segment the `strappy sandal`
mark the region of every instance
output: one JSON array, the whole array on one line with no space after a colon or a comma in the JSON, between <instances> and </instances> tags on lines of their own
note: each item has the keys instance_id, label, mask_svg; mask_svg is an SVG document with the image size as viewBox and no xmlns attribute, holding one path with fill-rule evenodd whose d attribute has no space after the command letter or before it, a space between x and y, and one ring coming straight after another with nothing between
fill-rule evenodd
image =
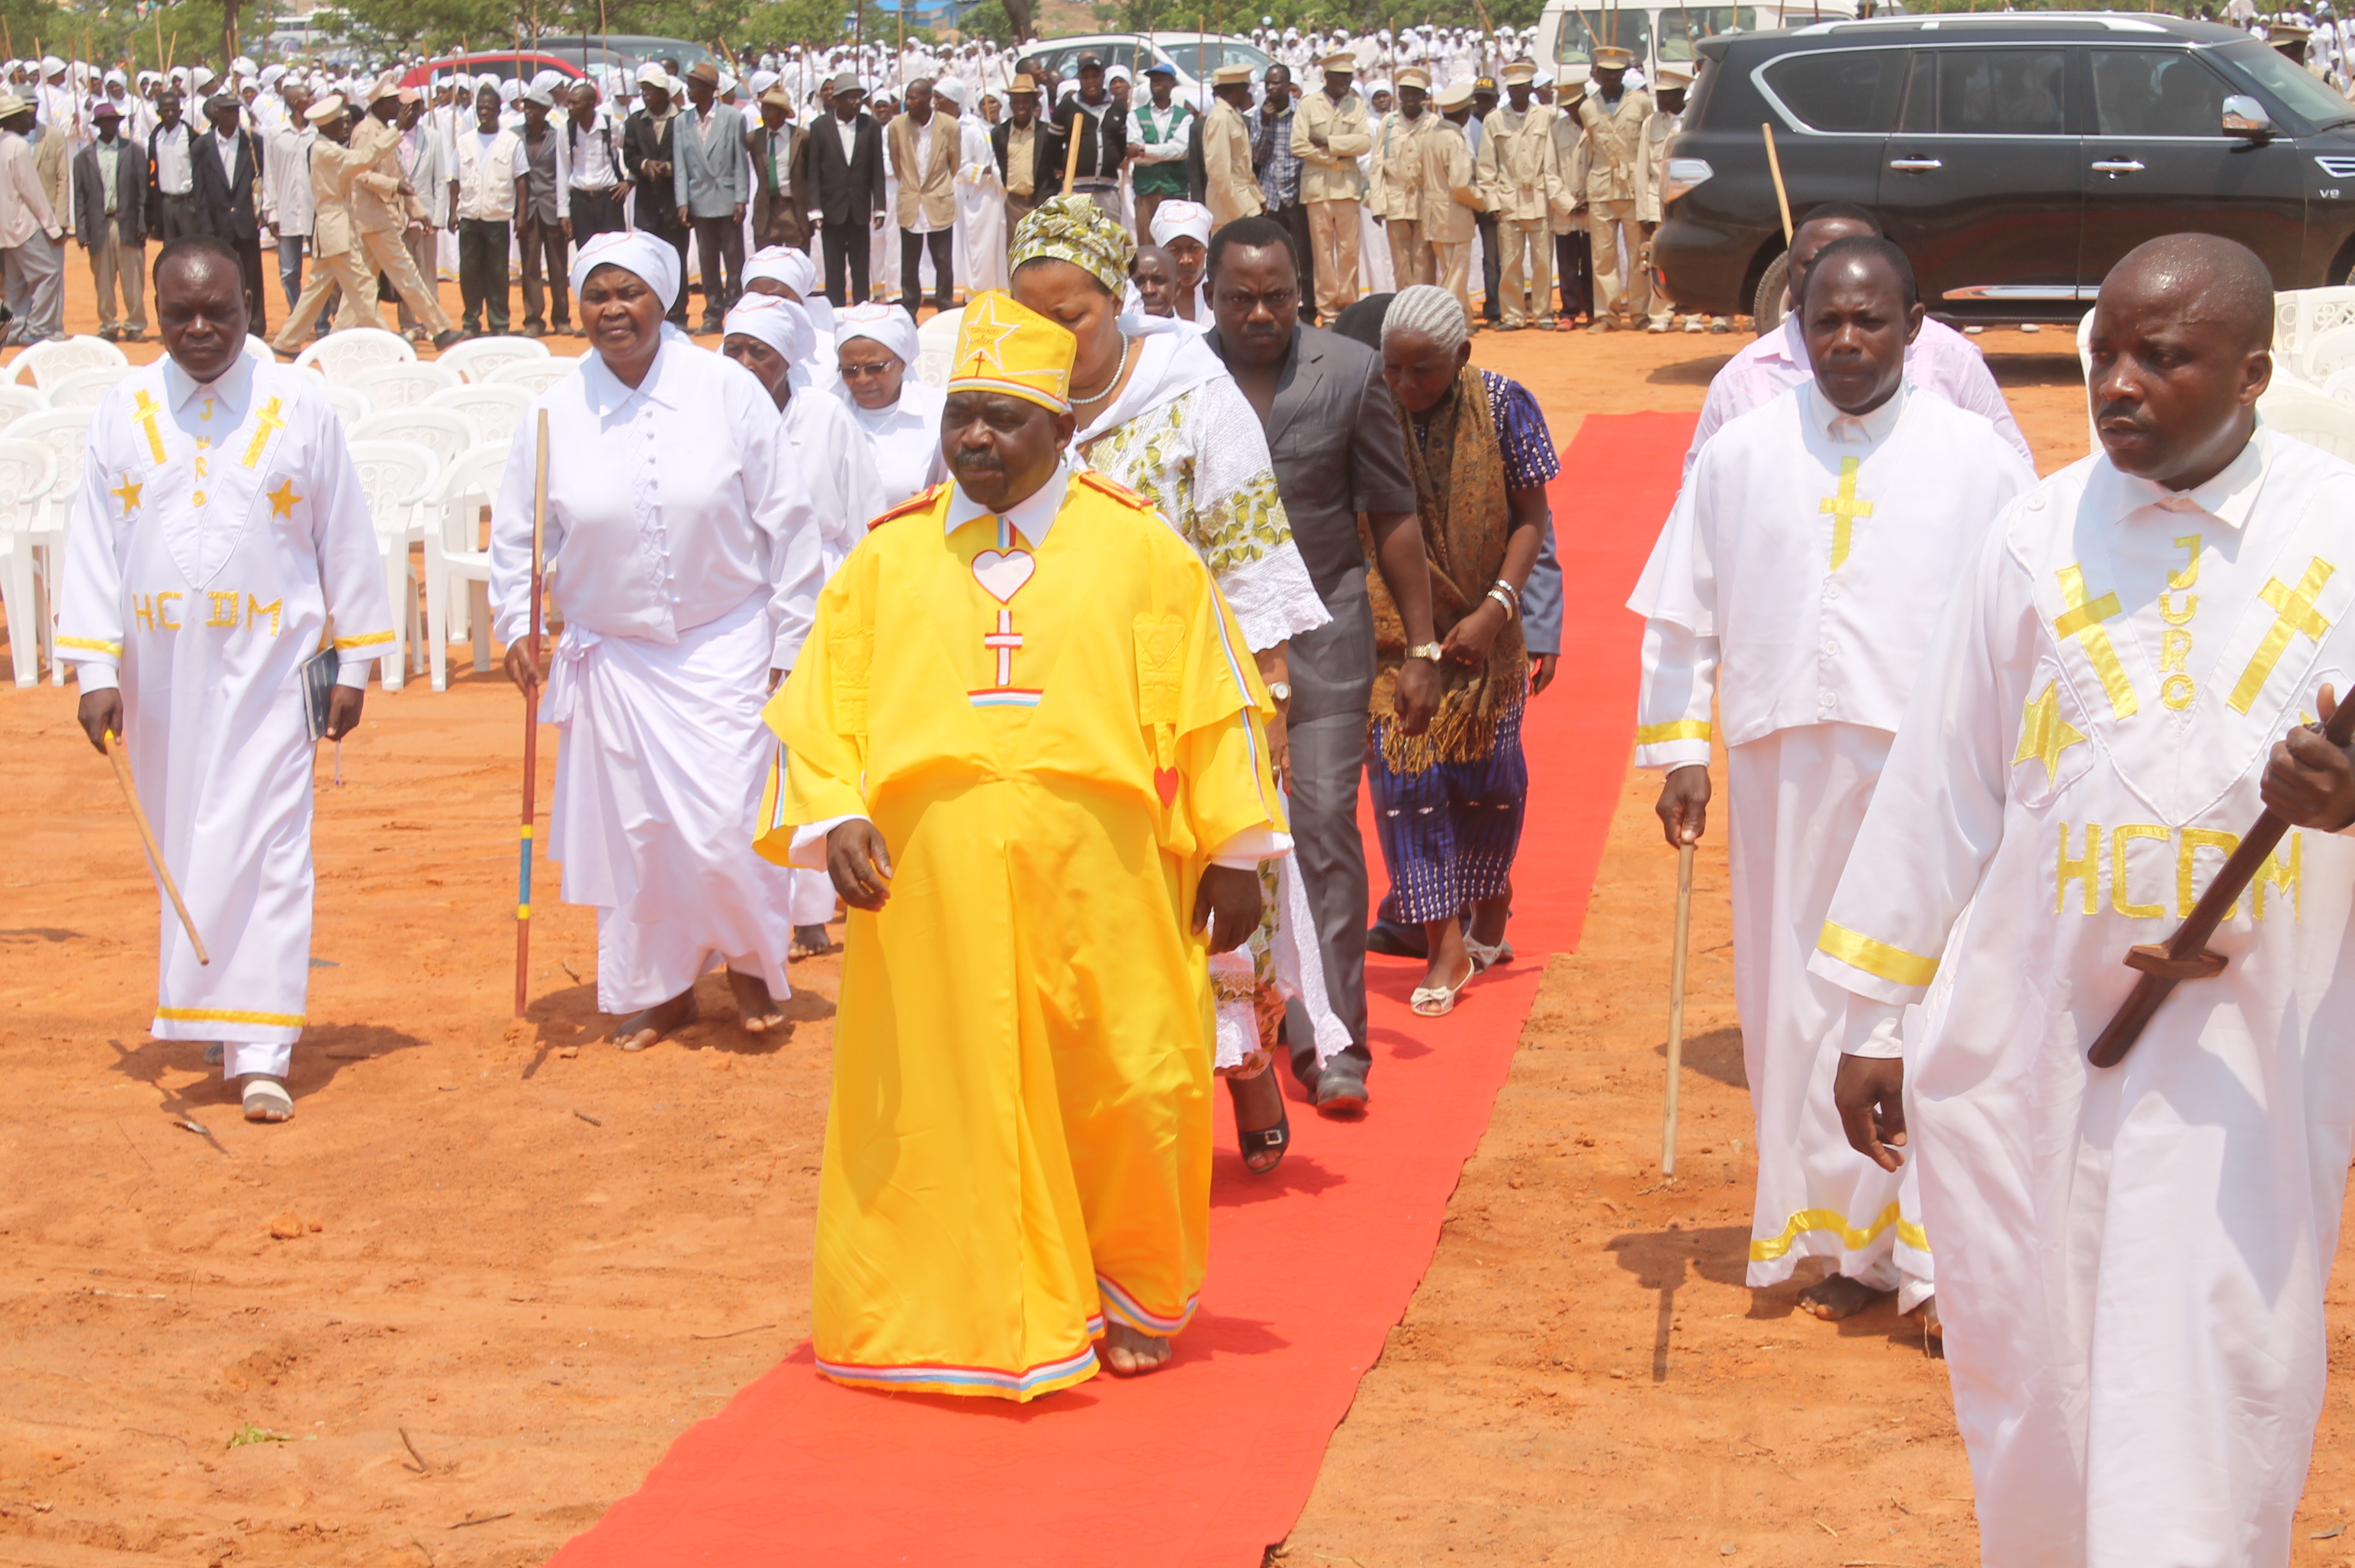
<instances>
[{"instance_id":1,"label":"strappy sandal","mask_svg":"<svg viewBox=\"0 0 2355 1568\"><path fill-rule=\"evenodd\" d=\"M1279 1121L1274 1126L1253 1131L1238 1127L1238 1143L1247 1171L1257 1178L1272 1174L1280 1165L1290 1140L1288 1107L1282 1107L1280 1101ZM1229 1078L1231 1098L1236 1099L1238 1114L1241 1110L1239 1095L1233 1086L1239 1081ZM1263 1167L1253 1163L1254 1159L1273 1152L1276 1158Z\"/></svg>"},{"instance_id":2,"label":"strappy sandal","mask_svg":"<svg viewBox=\"0 0 2355 1568\"><path fill-rule=\"evenodd\" d=\"M1501 941L1493 945L1480 944L1467 935L1464 940L1464 945L1477 967L1477 973L1514 961L1515 954L1509 940Z\"/></svg>"},{"instance_id":3,"label":"strappy sandal","mask_svg":"<svg viewBox=\"0 0 2355 1568\"><path fill-rule=\"evenodd\" d=\"M1477 958L1467 958L1467 970L1463 978L1451 987L1417 987L1411 995L1411 1010L1418 1016L1430 1017L1444 1016L1452 1011L1461 992L1481 971L1482 966Z\"/></svg>"}]
</instances>

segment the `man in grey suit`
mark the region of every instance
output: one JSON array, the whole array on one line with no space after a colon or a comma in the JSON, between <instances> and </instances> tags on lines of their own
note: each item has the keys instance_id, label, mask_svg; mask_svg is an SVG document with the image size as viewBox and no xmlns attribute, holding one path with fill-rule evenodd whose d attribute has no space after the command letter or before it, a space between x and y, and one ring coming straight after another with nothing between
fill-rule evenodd
<instances>
[{"instance_id":1,"label":"man in grey suit","mask_svg":"<svg viewBox=\"0 0 2355 1568\"><path fill-rule=\"evenodd\" d=\"M1435 651L1428 568L1402 432L1376 354L1360 344L1300 322L1300 279L1288 229L1264 216L1236 219L1212 236L1207 281L1215 325L1208 338L1262 420L1295 540L1333 621L1289 643L1290 816L1295 855L1316 919L1328 997L1352 1044L1319 1069L1307 1020L1295 1013L1287 1030L1293 1070L1325 1115L1349 1115L1365 1108L1369 1063L1364 980L1368 874L1356 809L1376 672L1376 644L1357 517L1365 514L1379 566L1402 619L1410 649ZM1397 719L1405 732L1419 733L1435 711L1443 688L1434 661L1409 656L1397 682Z\"/></svg>"},{"instance_id":2,"label":"man in grey suit","mask_svg":"<svg viewBox=\"0 0 2355 1568\"><path fill-rule=\"evenodd\" d=\"M680 220L694 234L705 302L703 333L721 332L724 315L742 292L743 217L751 194L744 119L736 108L717 103L718 69L706 59L688 70L686 79L690 108L679 116L674 137L674 179Z\"/></svg>"}]
</instances>

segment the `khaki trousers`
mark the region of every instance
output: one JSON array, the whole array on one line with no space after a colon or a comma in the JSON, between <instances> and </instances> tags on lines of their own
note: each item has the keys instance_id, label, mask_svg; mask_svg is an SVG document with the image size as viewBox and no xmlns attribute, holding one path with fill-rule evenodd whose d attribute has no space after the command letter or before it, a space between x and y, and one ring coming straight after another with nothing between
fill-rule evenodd
<instances>
[{"instance_id":1,"label":"khaki trousers","mask_svg":"<svg viewBox=\"0 0 2355 1568\"><path fill-rule=\"evenodd\" d=\"M1360 294L1359 272L1360 219L1359 202L1353 199L1317 200L1306 204L1314 261L1312 268L1318 312L1329 319L1357 301Z\"/></svg>"},{"instance_id":2,"label":"khaki trousers","mask_svg":"<svg viewBox=\"0 0 2355 1568\"><path fill-rule=\"evenodd\" d=\"M1518 219L1498 217L1497 225L1501 260L1500 284L1502 324L1508 326L1527 325L1532 315L1540 326L1552 326L1556 321L1552 288L1552 229L1548 219Z\"/></svg>"},{"instance_id":3,"label":"khaki trousers","mask_svg":"<svg viewBox=\"0 0 2355 1568\"><path fill-rule=\"evenodd\" d=\"M1427 284L1434 282L1436 275L1433 247L1423 240L1421 221L1391 218L1385 220L1384 227L1391 256L1396 289L1401 290L1414 284Z\"/></svg>"},{"instance_id":4,"label":"khaki trousers","mask_svg":"<svg viewBox=\"0 0 2355 1568\"><path fill-rule=\"evenodd\" d=\"M1460 242L1433 241L1429 248L1437 270L1437 285L1454 293L1464 309L1468 331L1476 325L1469 293L1469 267L1473 243L1469 240Z\"/></svg>"},{"instance_id":5,"label":"khaki trousers","mask_svg":"<svg viewBox=\"0 0 2355 1568\"><path fill-rule=\"evenodd\" d=\"M331 292L342 290L333 323L334 330L346 330L364 325L359 304L364 300L374 305L376 283L359 251L348 250L334 254L320 254L282 330L272 341L272 347L282 354L298 354Z\"/></svg>"},{"instance_id":6,"label":"khaki trousers","mask_svg":"<svg viewBox=\"0 0 2355 1568\"><path fill-rule=\"evenodd\" d=\"M444 231L421 225L404 229L402 239L403 248L409 254L421 280L438 279L438 236ZM398 306L397 318L400 329L405 335L422 326L404 297Z\"/></svg>"},{"instance_id":7,"label":"khaki trousers","mask_svg":"<svg viewBox=\"0 0 2355 1568\"><path fill-rule=\"evenodd\" d=\"M1638 261L1645 243L1633 200L1589 202L1586 225L1592 246L1594 283L1594 313L1597 318L1612 313L1629 322L1648 315L1651 293L1650 278ZM1624 281L1618 275L1619 248L1623 236L1633 275Z\"/></svg>"},{"instance_id":8,"label":"khaki trousers","mask_svg":"<svg viewBox=\"0 0 2355 1568\"><path fill-rule=\"evenodd\" d=\"M102 329L116 329L127 324L133 331L144 334L147 325L144 297L145 268L144 244L123 244L118 222L111 218L102 220L89 251L96 301ZM118 283L123 308L118 315L116 308Z\"/></svg>"},{"instance_id":9,"label":"khaki trousers","mask_svg":"<svg viewBox=\"0 0 2355 1568\"><path fill-rule=\"evenodd\" d=\"M403 304L431 336L437 336L452 328L450 319L440 306L435 287L421 275L400 230L356 232L355 242L373 263L375 271L383 274L391 283ZM371 293L365 297L372 301L376 296Z\"/></svg>"}]
</instances>

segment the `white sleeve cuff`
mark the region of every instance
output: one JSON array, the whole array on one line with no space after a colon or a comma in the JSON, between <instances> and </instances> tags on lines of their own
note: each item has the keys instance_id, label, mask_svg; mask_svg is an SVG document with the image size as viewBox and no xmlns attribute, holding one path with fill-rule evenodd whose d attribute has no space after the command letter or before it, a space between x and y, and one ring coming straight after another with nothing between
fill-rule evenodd
<instances>
[{"instance_id":1,"label":"white sleeve cuff","mask_svg":"<svg viewBox=\"0 0 2355 1568\"><path fill-rule=\"evenodd\" d=\"M1852 994L1848 998L1841 1048L1843 1055L1878 1059L1901 1059L1903 1054L1902 1008Z\"/></svg>"},{"instance_id":2,"label":"white sleeve cuff","mask_svg":"<svg viewBox=\"0 0 2355 1568\"><path fill-rule=\"evenodd\" d=\"M371 667L378 662L376 657L363 658L343 657L338 662L336 685L346 688L365 688Z\"/></svg>"},{"instance_id":3,"label":"white sleeve cuff","mask_svg":"<svg viewBox=\"0 0 2355 1568\"><path fill-rule=\"evenodd\" d=\"M1635 763L1638 768L1670 770L1691 765L1707 766L1710 761L1710 741L1706 739L1686 739L1674 741L1637 744Z\"/></svg>"},{"instance_id":4,"label":"white sleeve cuff","mask_svg":"<svg viewBox=\"0 0 2355 1568\"><path fill-rule=\"evenodd\" d=\"M76 662L75 669L78 683L83 694L119 688L118 667L110 662L93 659Z\"/></svg>"},{"instance_id":5,"label":"white sleeve cuff","mask_svg":"<svg viewBox=\"0 0 2355 1568\"><path fill-rule=\"evenodd\" d=\"M868 820L854 813L800 826L795 828L791 843L788 864L795 868L820 870L826 869L826 837L834 828L851 821Z\"/></svg>"},{"instance_id":6,"label":"white sleeve cuff","mask_svg":"<svg viewBox=\"0 0 2355 1568\"><path fill-rule=\"evenodd\" d=\"M1294 846L1290 836L1263 824L1242 830L1217 847L1209 857L1209 863L1226 869L1249 871L1255 870L1261 862L1289 853Z\"/></svg>"}]
</instances>

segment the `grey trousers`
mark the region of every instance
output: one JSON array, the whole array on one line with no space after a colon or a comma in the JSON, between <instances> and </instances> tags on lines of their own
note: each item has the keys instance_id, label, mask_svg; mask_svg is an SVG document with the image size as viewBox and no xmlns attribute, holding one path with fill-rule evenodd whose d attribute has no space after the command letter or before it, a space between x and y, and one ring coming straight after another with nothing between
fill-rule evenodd
<instances>
[{"instance_id":1,"label":"grey trousers","mask_svg":"<svg viewBox=\"0 0 2355 1568\"><path fill-rule=\"evenodd\" d=\"M1330 1006L1353 1042L1341 1056L1363 1075L1370 1066L1365 988L1365 944L1369 890L1363 839L1358 824L1358 802L1369 731L1368 702L1374 674L1373 628L1362 574L1357 571L1326 598L1333 622L1292 638L1288 646L1294 716L1286 730L1293 773L1289 809L1295 859L1314 918ZM1294 1002L1287 1029L1293 1073L1305 1085L1316 1076L1313 1028L1297 1002Z\"/></svg>"},{"instance_id":2,"label":"grey trousers","mask_svg":"<svg viewBox=\"0 0 2355 1568\"><path fill-rule=\"evenodd\" d=\"M52 241L37 229L20 246L0 249L0 294L14 317L6 328L5 342L27 344L63 335L63 241Z\"/></svg>"}]
</instances>

